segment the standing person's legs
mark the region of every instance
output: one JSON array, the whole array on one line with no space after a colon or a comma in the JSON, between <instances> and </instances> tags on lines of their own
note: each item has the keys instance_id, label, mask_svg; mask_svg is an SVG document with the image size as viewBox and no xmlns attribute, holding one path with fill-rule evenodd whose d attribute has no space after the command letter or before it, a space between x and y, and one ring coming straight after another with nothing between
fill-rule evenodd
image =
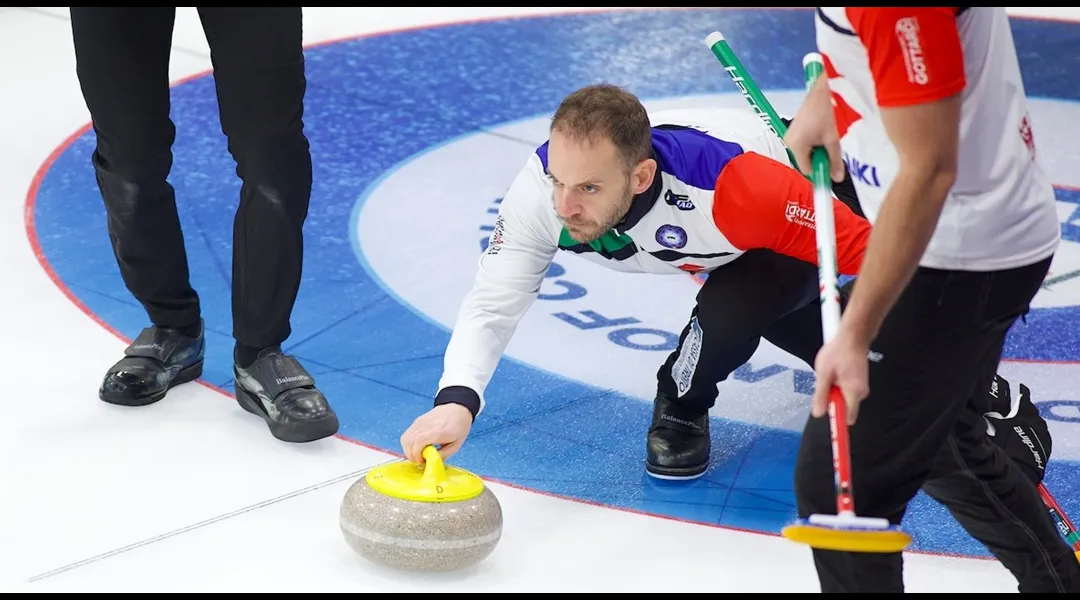
<instances>
[{"instance_id":1,"label":"standing person's legs","mask_svg":"<svg viewBox=\"0 0 1080 600\"><path fill-rule=\"evenodd\" d=\"M176 131L170 117L168 70L175 8L144 8L70 7L77 73L82 93L92 118L97 144L92 159L97 181L106 208L110 238L120 273L129 291L143 305L153 326L145 329L125 351L125 357L107 372L99 394L104 401L127 405L144 405L163 398L169 388L198 377L202 370L203 346L199 299L189 283L188 264L172 186L166 181L172 165L171 148Z\"/></svg>"},{"instance_id":2,"label":"standing person's legs","mask_svg":"<svg viewBox=\"0 0 1080 600\"><path fill-rule=\"evenodd\" d=\"M1028 267L997 273L966 273L919 269L892 310L871 348L881 359L870 363L870 395L861 404L857 423L849 429L856 509L861 516L883 517L899 525L910 500L939 467L942 454L956 448L960 422L982 418L981 409L1000 355L1002 341L1012 321L1025 312L1041 281L1049 261ZM814 550L814 558L823 592L902 592L902 554L869 554ZM827 418L809 419L804 431L795 473L796 495L799 515L836 512L829 425ZM1012 541L1034 556L1047 557L1040 570L1045 576L1059 568L1071 570L1079 565L1063 566L1052 556L1071 553L1052 526L1037 496L1027 497L1021 493L996 498L1034 535ZM1023 477L1009 460L979 462L981 473L964 473L989 485L1022 486ZM983 423L981 441L967 440L974 448L991 448Z\"/></svg>"},{"instance_id":3,"label":"standing person's legs","mask_svg":"<svg viewBox=\"0 0 1080 600\"><path fill-rule=\"evenodd\" d=\"M980 542L1018 579L1019 592L1080 592L1080 565L1072 551L1062 538L1051 515L1038 494L1036 478L1025 473L1032 456L1012 458L1006 450L987 435L986 413L992 410L992 396L985 391L994 383L1008 325L1004 322L990 323L998 340L985 364L979 387L975 389L936 460L922 489L930 496L945 506L970 535ZM1049 262L1041 269L1015 270L997 274L986 301L986 315L1010 314L1009 297L1001 290L1014 289L1018 293L1029 292L1032 298L1044 278ZM1026 409L1036 413L1026 416L1028 427L1039 428L1044 425L1033 405ZM1014 419L1012 426L1024 426Z\"/></svg>"},{"instance_id":4,"label":"standing person's legs","mask_svg":"<svg viewBox=\"0 0 1080 600\"><path fill-rule=\"evenodd\" d=\"M234 222L232 303L236 389L238 401L245 409L264 418L274 436L286 441L308 442L335 434L339 426L337 417L311 376L295 357L282 353L280 346L291 334L290 320L301 280L304 249L303 226L307 216L312 186L312 161L303 121L306 81L301 7L262 8L198 8L211 51L222 126L243 183Z\"/></svg>"}]
</instances>

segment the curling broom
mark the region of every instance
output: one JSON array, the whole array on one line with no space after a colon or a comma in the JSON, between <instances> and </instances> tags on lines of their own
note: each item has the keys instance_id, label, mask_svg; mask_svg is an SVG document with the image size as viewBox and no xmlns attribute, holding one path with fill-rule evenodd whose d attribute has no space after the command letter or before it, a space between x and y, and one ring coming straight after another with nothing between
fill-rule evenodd
<instances>
[{"instance_id":1,"label":"curling broom","mask_svg":"<svg viewBox=\"0 0 1080 600\"><path fill-rule=\"evenodd\" d=\"M786 127L781 119L727 43L723 35L718 31L714 31L705 38L705 43L710 49L738 88L756 115L782 140L786 131ZM787 153L792 166L798 168L793 154L788 148Z\"/></svg>"},{"instance_id":2,"label":"curling broom","mask_svg":"<svg viewBox=\"0 0 1080 600\"><path fill-rule=\"evenodd\" d=\"M1050 512L1060 531L1070 545L1078 560L1080 560L1080 534L1047 488L1042 482L1037 487L1039 495Z\"/></svg>"},{"instance_id":3,"label":"curling broom","mask_svg":"<svg viewBox=\"0 0 1080 600\"><path fill-rule=\"evenodd\" d=\"M830 389L829 419L832 436L834 473L836 480L837 514L814 514L786 526L781 533L789 539L820 549L860 552L900 552L911 543L911 536L884 518L856 516L853 491L846 408L846 404L838 388ZM834 336L840 321L839 291L837 281L835 228L827 151L819 147L811 153L815 216L824 341L829 341ZM752 107L781 139L787 131L785 126L719 32L713 32L704 41L741 90ZM823 72L822 56L810 52L802 60L808 90ZM793 154L788 150L792 165L796 165Z\"/></svg>"}]
</instances>

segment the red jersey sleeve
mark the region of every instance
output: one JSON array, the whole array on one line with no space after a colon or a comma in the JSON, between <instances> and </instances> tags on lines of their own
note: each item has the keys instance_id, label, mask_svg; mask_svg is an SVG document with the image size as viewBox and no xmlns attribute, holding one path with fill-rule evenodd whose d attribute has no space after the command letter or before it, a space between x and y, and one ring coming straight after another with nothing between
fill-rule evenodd
<instances>
[{"instance_id":1,"label":"red jersey sleeve","mask_svg":"<svg viewBox=\"0 0 1080 600\"><path fill-rule=\"evenodd\" d=\"M761 154L747 152L729 161L717 178L712 213L715 224L728 241L741 250L764 248L817 265L817 250L814 217L813 186L799 171ZM838 272L844 275L856 275L859 270L871 228L869 222L855 214L848 206L834 197L834 218L837 241Z\"/></svg>"},{"instance_id":2,"label":"red jersey sleeve","mask_svg":"<svg viewBox=\"0 0 1080 600\"><path fill-rule=\"evenodd\" d=\"M846 16L867 51L870 71L874 81L878 105L885 108L910 105L940 100L962 91L966 84L963 52L957 25L957 7L846 7Z\"/></svg>"}]
</instances>

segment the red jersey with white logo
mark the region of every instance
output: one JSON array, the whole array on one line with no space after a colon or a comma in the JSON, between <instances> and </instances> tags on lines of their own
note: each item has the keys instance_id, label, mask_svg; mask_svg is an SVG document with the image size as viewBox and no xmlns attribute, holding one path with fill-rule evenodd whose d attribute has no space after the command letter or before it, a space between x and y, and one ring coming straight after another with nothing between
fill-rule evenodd
<instances>
[{"instance_id":1,"label":"red jersey with white logo","mask_svg":"<svg viewBox=\"0 0 1080 600\"><path fill-rule=\"evenodd\" d=\"M962 97L958 175L920 265L934 268L982 271L1012 268L1032 264L1053 254L1061 237L1052 185L1038 163L1021 74L1006 12L1003 8L913 7L818 7L816 18L817 47L823 56L844 155L866 217L873 223L898 169L897 154L886 133L879 110L936 101L960 93Z\"/></svg>"}]
</instances>

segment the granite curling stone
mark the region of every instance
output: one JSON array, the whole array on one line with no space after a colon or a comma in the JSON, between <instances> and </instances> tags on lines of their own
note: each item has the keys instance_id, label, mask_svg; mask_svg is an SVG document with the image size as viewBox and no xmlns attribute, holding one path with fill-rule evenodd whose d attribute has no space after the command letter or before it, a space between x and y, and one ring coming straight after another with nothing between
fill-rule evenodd
<instances>
[{"instance_id":1,"label":"granite curling stone","mask_svg":"<svg viewBox=\"0 0 1080 600\"><path fill-rule=\"evenodd\" d=\"M503 519L501 506L497 498L478 476L458 468L446 466L435 446L426 446L422 453L425 463L398 462L374 468L350 486L343 499L340 511L340 527L347 543L357 553L368 560L396 569L418 572L456 571L475 565L491 554L501 537Z\"/></svg>"}]
</instances>

